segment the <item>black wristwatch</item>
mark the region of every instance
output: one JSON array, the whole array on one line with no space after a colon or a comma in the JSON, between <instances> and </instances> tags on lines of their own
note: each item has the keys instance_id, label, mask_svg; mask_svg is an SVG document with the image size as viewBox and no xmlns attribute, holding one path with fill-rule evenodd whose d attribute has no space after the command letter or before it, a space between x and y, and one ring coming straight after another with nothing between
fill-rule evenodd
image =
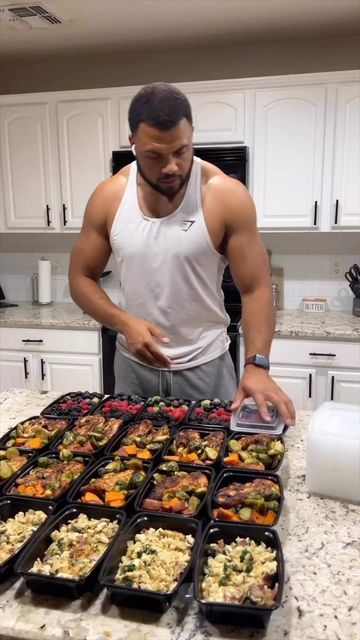
<instances>
[{"instance_id":1,"label":"black wristwatch","mask_svg":"<svg viewBox=\"0 0 360 640\"><path fill-rule=\"evenodd\" d=\"M267 356L260 354L256 353L255 355L250 356L246 358L244 366L251 364L257 366L266 370L269 370L270 368L269 358Z\"/></svg>"}]
</instances>

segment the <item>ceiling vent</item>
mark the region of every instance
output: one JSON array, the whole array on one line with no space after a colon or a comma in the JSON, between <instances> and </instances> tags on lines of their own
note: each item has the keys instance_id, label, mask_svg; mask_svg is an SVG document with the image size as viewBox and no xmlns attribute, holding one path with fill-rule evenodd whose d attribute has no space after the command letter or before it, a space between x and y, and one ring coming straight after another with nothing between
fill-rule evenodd
<instances>
[{"instance_id":1,"label":"ceiling vent","mask_svg":"<svg viewBox=\"0 0 360 640\"><path fill-rule=\"evenodd\" d=\"M22 4L16 3L3 6L0 6L0 21L5 22L16 28L25 29L45 29L63 24L65 21L61 19L46 7L43 3L40 2L35 4Z\"/></svg>"}]
</instances>

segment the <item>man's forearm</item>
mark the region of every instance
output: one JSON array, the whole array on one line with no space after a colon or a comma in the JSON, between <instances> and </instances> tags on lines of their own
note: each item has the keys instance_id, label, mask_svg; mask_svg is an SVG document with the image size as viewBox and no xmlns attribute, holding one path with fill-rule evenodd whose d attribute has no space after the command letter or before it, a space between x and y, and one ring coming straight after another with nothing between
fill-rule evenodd
<instances>
[{"instance_id":1,"label":"man's forearm","mask_svg":"<svg viewBox=\"0 0 360 640\"><path fill-rule=\"evenodd\" d=\"M112 329L122 332L129 318L128 314L117 307L110 299L100 286L93 280L86 276L77 276L76 279L70 279L70 292L73 299L81 309L100 323Z\"/></svg>"},{"instance_id":2,"label":"man's forearm","mask_svg":"<svg viewBox=\"0 0 360 640\"><path fill-rule=\"evenodd\" d=\"M271 288L265 287L242 295L242 329L245 345L245 358L258 353L265 355L269 355L275 328L275 310L273 305Z\"/></svg>"}]
</instances>

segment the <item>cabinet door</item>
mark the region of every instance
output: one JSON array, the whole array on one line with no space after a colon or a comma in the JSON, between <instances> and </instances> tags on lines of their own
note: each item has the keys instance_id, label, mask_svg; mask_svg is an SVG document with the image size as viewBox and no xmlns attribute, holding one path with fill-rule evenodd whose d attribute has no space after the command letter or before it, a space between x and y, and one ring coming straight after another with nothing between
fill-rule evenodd
<instances>
[{"instance_id":1,"label":"cabinet door","mask_svg":"<svg viewBox=\"0 0 360 640\"><path fill-rule=\"evenodd\" d=\"M321 199L324 147L325 107L326 89L321 87L298 87L292 88L257 92L255 98L255 126L253 194L258 214L258 226L264 228L317 228L321 212Z\"/></svg>"},{"instance_id":2,"label":"cabinet door","mask_svg":"<svg viewBox=\"0 0 360 640\"><path fill-rule=\"evenodd\" d=\"M334 158L331 211L332 228L345 227L360 227L360 186L359 182L360 170L360 88L358 83L352 85L338 86L337 91L337 99Z\"/></svg>"},{"instance_id":3,"label":"cabinet door","mask_svg":"<svg viewBox=\"0 0 360 640\"><path fill-rule=\"evenodd\" d=\"M360 373L357 372L329 370L328 375L328 385L327 383L328 395L327 400L332 400L339 402L353 404L360 404Z\"/></svg>"},{"instance_id":4,"label":"cabinet door","mask_svg":"<svg viewBox=\"0 0 360 640\"><path fill-rule=\"evenodd\" d=\"M59 140L62 200L62 223L64 228L75 229L81 228L84 213L87 202L91 194L98 184L110 175L112 143L111 126L111 99L100 99L98 100L86 100L59 102L57 107Z\"/></svg>"},{"instance_id":5,"label":"cabinet door","mask_svg":"<svg viewBox=\"0 0 360 640\"><path fill-rule=\"evenodd\" d=\"M54 218L55 213L54 208L54 183L52 163L49 109L48 104L21 104L0 107L1 155L1 160L3 175L4 202L5 208L5 226L7 230L19 230L52 228L56 226Z\"/></svg>"},{"instance_id":6,"label":"cabinet door","mask_svg":"<svg viewBox=\"0 0 360 640\"><path fill-rule=\"evenodd\" d=\"M316 405L316 369L310 369L289 367L271 366L270 375L286 394L291 398L296 410L313 410Z\"/></svg>"},{"instance_id":7,"label":"cabinet door","mask_svg":"<svg viewBox=\"0 0 360 640\"><path fill-rule=\"evenodd\" d=\"M244 142L245 134L245 104L244 93L221 93L187 94L192 108L194 131L194 144L209 143L237 143Z\"/></svg>"},{"instance_id":8,"label":"cabinet door","mask_svg":"<svg viewBox=\"0 0 360 640\"><path fill-rule=\"evenodd\" d=\"M0 351L0 392L4 391L11 388L30 389L36 389L35 371L34 371L32 354L28 354L12 352Z\"/></svg>"},{"instance_id":9,"label":"cabinet door","mask_svg":"<svg viewBox=\"0 0 360 640\"><path fill-rule=\"evenodd\" d=\"M101 357L93 357L50 354L39 354L39 360L38 364L39 368L40 384L42 390L66 392L70 390L88 391L102 391L101 370Z\"/></svg>"}]
</instances>

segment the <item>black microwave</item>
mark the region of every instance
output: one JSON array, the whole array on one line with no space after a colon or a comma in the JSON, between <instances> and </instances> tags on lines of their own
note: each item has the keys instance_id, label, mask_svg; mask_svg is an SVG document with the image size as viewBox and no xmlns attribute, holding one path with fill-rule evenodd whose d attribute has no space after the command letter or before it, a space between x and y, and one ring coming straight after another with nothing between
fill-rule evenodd
<instances>
[{"instance_id":1,"label":"black microwave","mask_svg":"<svg viewBox=\"0 0 360 640\"><path fill-rule=\"evenodd\" d=\"M247 187L248 171L248 146L237 146L195 146L194 151L195 155L203 160L213 164L218 167L226 174L240 181ZM112 173L113 175L127 165L134 161L135 157L130 149L113 151L112 156Z\"/></svg>"}]
</instances>

